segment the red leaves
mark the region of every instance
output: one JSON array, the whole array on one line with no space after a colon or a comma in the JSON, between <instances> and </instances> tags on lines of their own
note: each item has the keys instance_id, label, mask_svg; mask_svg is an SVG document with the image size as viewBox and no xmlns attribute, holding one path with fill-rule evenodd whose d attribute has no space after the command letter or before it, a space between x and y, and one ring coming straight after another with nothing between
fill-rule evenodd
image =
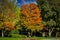
<instances>
[{"instance_id":1,"label":"red leaves","mask_svg":"<svg viewBox=\"0 0 60 40\"><path fill-rule=\"evenodd\" d=\"M48 30L48 28L44 27L43 30Z\"/></svg>"}]
</instances>

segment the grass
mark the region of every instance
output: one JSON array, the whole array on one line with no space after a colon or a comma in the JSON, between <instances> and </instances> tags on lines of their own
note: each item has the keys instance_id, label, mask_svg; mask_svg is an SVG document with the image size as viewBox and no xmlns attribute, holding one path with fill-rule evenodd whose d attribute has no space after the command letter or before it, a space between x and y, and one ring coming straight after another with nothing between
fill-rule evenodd
<instances>
[{"instance_id":1,"label":"grass","mask_svg":"<svg viewBox=\"0 0 60 40\"><path fill-rule=\"evenodd\" d=\"M34 37L38 40L60 40L60 38L54 38L50 37L52 38L46 37Z\"/></svg>"},{"instance_id":2,"label":"grass","mask_svg":"<svg viewBox=\"0 0 60 40\"><path fill-rule=\"evenodd\" d=\"M54 38L42 37L31 37L37 40L60 40L60 38ZM26 38L13 38L3 37L5 38L0 38L0 40L19 40L28 39L28 37ZM29 39L31 39L30 37Z\"/></svg>"},{"instance_id":3,"label":"grass","mask_svg":"<svg viewBox=\"0 0 60 40\"><path fill-rule=\"evenodd\" d=\"M22 40L22 38L0 38L0 40Z\"/></svg>"}]
</instances>

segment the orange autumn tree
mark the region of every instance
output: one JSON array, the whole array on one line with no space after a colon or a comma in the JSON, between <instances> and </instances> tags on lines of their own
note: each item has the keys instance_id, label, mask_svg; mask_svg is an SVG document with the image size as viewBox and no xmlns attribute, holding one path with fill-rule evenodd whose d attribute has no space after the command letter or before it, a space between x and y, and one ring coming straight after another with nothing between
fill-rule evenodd
<instances>
[{"instance_id":1,"label":"orange autumn tree","mask_svg":"<svg viewBox=\"0 0 60 40\"><path fill-rule=\"evenodd\" d=\"M14 25L13 21L9 20L13 18L9 18L13 16L8 17L8 15L3 16L5 17L0 21L0 29L2 32L2 37L4 37L5 33L4 35L4 31L8 31L6 30L10 31L14 29L15 28ZM8 13L7 12L7 14L8 14Z\"/></svg>"},{"instance_id":2,"label":"orange autumn tree","mask_svg":"<svg viewBox=\"0 0 60 40\"><path fill-rule=\"evenodd\" d=\"M6 26L6 30L9 30L10 31L14 29L14 25L13 22L9 22L7 21L2 24L5 26Z\"/></svg>"},{"instance_id":3,"label":"orange autumn tree","mask_svg":"<svg viewBox=\"0 0 60 40\"><path fill-rule=\"evenodd\" d=\"M10 31L14 29L15 22L16 18L15 11L16 5L15 4L15 0L11 1L7 0L0 0L1 4L0 5L1 6L0 9L0 28L2 35L3 38L5 33L4 34L5 30L7 32L6 30L9 30ZM2 6L2 4L3 4L3 5Z\"/></svg>"},{"instance_id":4,"label":"orange autumn tree","mask_svg":"<svg viewBox=\"0 0 60 40\"><path fill-rule=\"evenodd\" d=\"M21 17L21 25L23 25L26 29L27 30L31 30L31 32L35 31L39 31L43 29L44 25L42 22L41 11L41 9L40 11L36 4L30 3L32 4L25 4L21 6L21 11L20 9L21 13L20 15Z\"/></svg>"},{"instance_id":5,"label":"orange autumn tree","mask_svg":"<svg viewBox=\"0 0 60 40\"><path fill-rule=\"evenodd\" d=\"M1 22L0 20L1 24L0 22L1 26L0 24L0 29L2 32L2 37L4 37L5 33L4 35L4 31L11 31L15 29L15 24L13 23L15 18L15 13L12 12L8 10L9 11L4 11L4 15L2 17L4 18L0 18L3 20ZM6 8L6 10L7 10L7 9Z\"/></svg>"}]
</instances>

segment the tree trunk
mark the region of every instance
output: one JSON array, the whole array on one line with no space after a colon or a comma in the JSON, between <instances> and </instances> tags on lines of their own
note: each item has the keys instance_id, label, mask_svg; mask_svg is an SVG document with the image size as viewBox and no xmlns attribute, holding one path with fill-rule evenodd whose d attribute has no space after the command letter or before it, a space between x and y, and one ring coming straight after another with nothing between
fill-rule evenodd
<instances>
[{"instance_id":1,"label":"tree trunk","mask_svg":"<svg viewBox=\"0 0 60 40\"><path fill-rule=\"evenodd\" d=\"M2 37L4 37L4 33L2 29Z\"/></svg>"},{"instance_id":2,"label":"tree trunk","mask_svg":"<svg viewBox=\"0 0 60 40\"><path fill-rule=\"evenodd\" d=\"M45 37L45 32L44 33L43 31L42 36Z\"/></svg>"},{"instance_id":3,"label":"tree trunk","mask_svg":"<svg viewBox=\"0 0 60 40\"><path fill-rule=\"evenodd\" d=\"M51 29L53 30L49 30L49 37L51 37L51 33L53 32L54 28Z\"/></svg>"},{"instance_id":4,"label":"tree trunk","mask_svg":"<svg viewBox=\"0 0 60 40\"><path fill-rule=\"evenodd\" d=\"M59 33L59 32L57 32L56 35L57 38Z\"/></svg>"},{"instance_id":5,"label":"tree trunk","mask_svg":"<svg viewBox=\"0 0 60 40\"><path fill-rule=\"evenodd\" d=\"M53 32L49 30L49 37L51 37L51 33Z\"/></svg>"},{"instance_id":6,"label":"tree trunk","mask_svg":"<svg viewBox=\"0 0 60 40\"><path fill-rule=\"evenodd\" d=\"M31 33L29 31L28 33L28 37L31 37Z\"/></svg>"},{"instance_id":7,"label":"tree trunk","mask_svg":"<svg viewBox=\"0 0 60 40\"><path fill-rule=\"evenodd\" d=\"M51 37L51 32L49 32L49 37Z\"/></svg>"}]
</instances>

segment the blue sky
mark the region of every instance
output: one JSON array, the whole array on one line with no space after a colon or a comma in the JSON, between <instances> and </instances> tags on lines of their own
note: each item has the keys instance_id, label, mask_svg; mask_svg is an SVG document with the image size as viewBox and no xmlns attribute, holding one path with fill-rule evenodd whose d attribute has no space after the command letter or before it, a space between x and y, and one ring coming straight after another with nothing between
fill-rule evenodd
<instances>
[{"instance_id":1,"label":"blue sky","mask_svg":"<svg viewBox=\"0 0 60 40\"><path fill-rule=\"evenodd\" d=\"M36 0L17 0L18 6L20 6L24 4L26 4L35 3L36 5Z\"/></svg>"}]
</instances>

